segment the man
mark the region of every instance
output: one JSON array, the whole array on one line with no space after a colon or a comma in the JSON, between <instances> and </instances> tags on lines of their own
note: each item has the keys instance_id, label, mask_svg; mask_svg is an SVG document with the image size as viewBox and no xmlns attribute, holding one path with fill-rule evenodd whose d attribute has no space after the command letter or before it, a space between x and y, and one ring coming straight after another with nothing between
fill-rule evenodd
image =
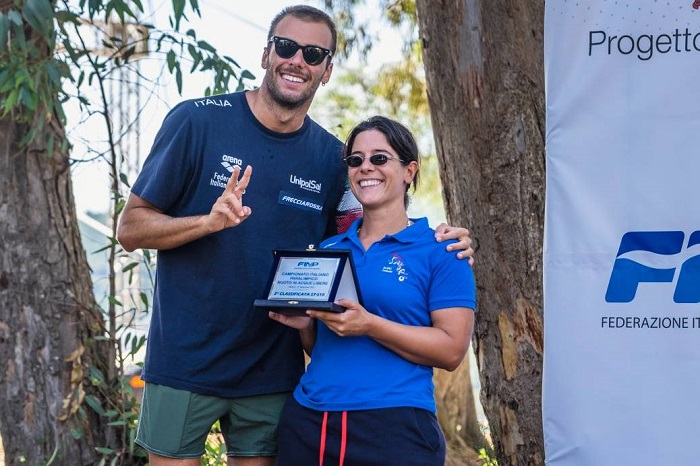
<instances>
[{"instance_id":1,"label":"man","mask_svg":"<svg viewBox=\"0 0 700 466\"><path fill-rule=\"evenodd\" d=\"M319 242L359 215L358 203L346 195L346 171L340 156L341 143L306 115L318 86L330 80L337 29L324 12L308 6L288 7L273 19L261 60L265 75L260 89L180 103L167 116L123 210L117 236L124 249L148 248L158 250L156 288L143 377L146 382L136 442L148 450L150 466L199 465L207 434L217 419L225 439L229 466L272 466L276 456L276 427L281 409L305 368L298 333L268 318L267 312L253 309L254 299L262 297L272 262L272 249L299 249ZM446 227L445 239L468 235L466 230ZM457 246L471 253L469 237Z\"/></svg>"}]
</instances>

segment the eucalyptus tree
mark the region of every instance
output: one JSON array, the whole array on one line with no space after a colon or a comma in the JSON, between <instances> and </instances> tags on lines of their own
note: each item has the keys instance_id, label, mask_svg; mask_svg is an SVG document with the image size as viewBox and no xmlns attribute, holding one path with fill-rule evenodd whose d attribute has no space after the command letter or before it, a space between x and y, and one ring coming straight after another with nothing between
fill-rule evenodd
<instances>
[{"instance_id":1,"label":"eucalyptus tree","mask_svg":"<svg viewBox=\"0 0 700 466\"><path fill-rule=\"evenodd\" d=\"M114 132L112 105L129 105L129 102L110 102L104 86L116 69L131 66L142 42L148 41L181 87L185 63L191 70L213 71L214 78L210 93L226 89L232 79L240 87L247 76L230 57L222 57L193 31L179 32L189 14L200 14L196 0L173 0L169 31L159 31L141 21L145 11L140 1L94 0L73 2L49 0L0 0L0 394L0 429L5 453L5 464L58 465L137 464L133 449L134 405L119 388L118 352L118 327L114 318L121 305L112 286L109 309L99 309L93 295L89 268L81 242L70 175L71 147L66 136L65 101L77 100L84 112L93 112L102 118L102 133L107 144L103 154L111 165L115 219L122 205L120 181L126 179L120 171L119 135ZM87 45L85 27L100 35L105 54L97 55ZM119 250L113 234L107 244L112 272ZM134 38L112 32L134 27L146 35ZM95 89L96 100L90 101L85 87Z\"/></svg>"},{"instance_id":2,"label":"eucalyptus tree","mask_svg":"<svg viewBox=\"0 0 700 466\"><path fill-rule=\"evenodd\" d=\"M417 13L425 63L428 94L440 165L448 220L454 224L467 224L473 229L478 248L475 269L479 291L479 307L475 333L475 344L482 382L482 402L490 425L499 465L544 465L541 398L543 343L542 246L543 242L545 161L544 146L545 123L543 45L544 1L522 3L503 0L416 0Z\"/></svg>"},{"instance_id":3,"label":"eucalyptus tree","mask_svg":"<svg viewBox=\"0 0 700 466\"><path fill-rule=\"evenodd\" d=\"M334 123L328 126L342 138L360 119L376 113L394 117L405 123L417 137L422 153L421 184L412 201L411 209L433 219L444 220L445 214L440 177L440 160L436 157L421 49L414 1L380 0L379 5L381 11L369 11L369 19L363 19L358 10L364 2L356 0L335 0L324 2L341 29L341 52L347 56L354 51L360 56L360 66L343 75L336 70L333 88L317 99L317 107L332 112L324 119ZM475 452L489 446L483 432L484 428L477 415L477 402L474 397L469 357L454 373L437 370L435 378L439 420L448 440L448 461L452 464L463 464L476 456ZM370 52L378 39L377 32L388 27L394 28L403 41L392 56L381 56L386 63L375 71ZM472 226L462 218L456 224Z\"/></svg>"}]
</instances>

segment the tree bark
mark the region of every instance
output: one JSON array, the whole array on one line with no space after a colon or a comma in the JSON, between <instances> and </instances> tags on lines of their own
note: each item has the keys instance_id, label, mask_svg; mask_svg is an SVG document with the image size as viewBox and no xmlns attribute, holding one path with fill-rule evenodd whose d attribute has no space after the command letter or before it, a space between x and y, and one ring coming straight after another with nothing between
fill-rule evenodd
<instances>
[{"instance_id":1,"label":"tree bark","mask_svg":"<svg viewBox=\"0 0 700 466\"><path fill-rule=\"evenodd\" d=\"M108 426L106 418L98 415L85 402L88 396L95 404L106 405L108 380L99 389L95 382L97 372L106 373L105 367L114 364L110 347L99 339L104 336L104 322L93 295L88 263L81 243L72 189L67 151L61 149L65 140L63 128L53 113L41 107L31 115L15 110L0 118L0 394L0 425L6 465L96 465L101 456L94 448L115 446L114 430ZM21 142L31 130L28 122L44 120L42 131L28 145ZM53 51L46 46L39 59L49 59ZM29 42L38 38L28 26L25 33Z\"/></svg>"},{"instance_id":2,"label":"tree bark","mask_svg":"<svg viewBox=\"0 0 700 466\"><path fill-rule=\"evenodd\" d=\"M490 426L499 465L544 465L544 452L541 412L541 377L543 342L542 287L542 242L543 238L545 159L544 154L543 2L526 3L502 0L416 0L425 66L428 95L440 167L447 218L452 225L468 225L474 234L477 253L474 267L478 290L478 306L474 342L482 383L481 398Z\"/></svg>"},{"instance_id":3,"label":"tree bark","mask_svg":"<svg viewBox=\"0 0 700 466\"><path fill-rule=\"evenodd\" d=\"M99 456L94 448L106 445L107 426L83 401L85 395L101 396L89 384L87 367L101 368L98 363L106 361L108 352L105 344L99 344L95 337L103 334L104 323L94 300L87 261L80 240L75 211L67 155L57 153L51 158L39 142L21 150L17 143L27 129L4 117L0 121L0 279L0 393L0 426L7 465L45 464L54 456L53 465L95 465Z\"/></svg>"},{"instance_id":4,"label":"tree bark","mask_svg":"<svg viewBox=\"0 0 700 466\"><path fill-rule=\"evenodd\" d=\"M487 446L487 442L482 432L476 412L476 401L472 385L470 370L471 362L468 355L460 366L454 372L449 372L436 368L434 378L438 420L445 435L448 446L448 459L463 459L469 453L475 452L479 449Z\"/></svg>"}]
</instances>

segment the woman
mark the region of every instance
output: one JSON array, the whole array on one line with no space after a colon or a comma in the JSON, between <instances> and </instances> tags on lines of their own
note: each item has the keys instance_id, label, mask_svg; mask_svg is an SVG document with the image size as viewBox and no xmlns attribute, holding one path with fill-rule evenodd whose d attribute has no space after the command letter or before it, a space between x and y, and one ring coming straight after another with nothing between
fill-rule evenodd
<instances>
[{"instance_id":1,"label":"woman","mask_svg":"<svg viewBox=\"0 0 700 466\"><path fill-rule=\"evenodd\" d=\"M343 154L352 191L363 206L364 217L355 221L347 233L324 240L320 248L351 249L365 306L343 298L337 302L347 310L340 313L307 310L307 316L293 317L270 313L271 318L298 329L311 361L292 398L285 407L279 427L278 466L325 464L330 465L443 465L445 460L445 441L436 419L432 377L433 366L454 371L462 361L468 348L473 328L475 301L475 284L469 263L455 259L454 254L435 241L426 219L409 219L407 215L408 190L418 182L419 158L417 146L409 130L399 123L381 116L375 116L361 123L350 132Z\"/></svg>"}]
</instances>

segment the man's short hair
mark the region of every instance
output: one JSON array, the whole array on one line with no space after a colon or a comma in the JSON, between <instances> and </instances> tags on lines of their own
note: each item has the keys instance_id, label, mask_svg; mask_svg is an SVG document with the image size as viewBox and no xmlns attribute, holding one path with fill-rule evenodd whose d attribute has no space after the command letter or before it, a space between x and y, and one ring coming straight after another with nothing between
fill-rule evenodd
<instances>
[{"instance_id":1,"label":"man's short hair","mask_svg":"<svg viewBox=\"0 0 700 466\"><path fill-rule=\"evenodd\" d=\"M337 30L334 22L330 16L321 10L311 6L305 5L290 6L285 8L273 18L267 36L268 40L272 37L277 26L282 19L287 16L291 16L306 22L324 23L330 30L332 37L332 42L330 48L331 53L335 55L337 43Z\"/></svg>"}]
</instances>

